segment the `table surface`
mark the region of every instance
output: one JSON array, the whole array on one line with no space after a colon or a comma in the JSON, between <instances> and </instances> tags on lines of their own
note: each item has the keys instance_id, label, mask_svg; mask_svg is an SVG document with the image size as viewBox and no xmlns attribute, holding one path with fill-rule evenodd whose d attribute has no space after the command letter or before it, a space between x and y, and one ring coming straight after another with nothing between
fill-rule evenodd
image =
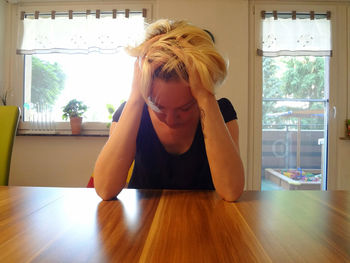
<instances>
[{"instance_id":1,"label":"table surface","mask_svg":"<svg viewBox=\"0 0 350 263\"><path fill-rule=\"evenodd\" d=\"M342 191L246 191L237 203L224 202L214 191L133 190L128 188L121 192L116 201L101 201L93 189L71 188L16 187L0 187L0 262L350 262L350 192Z\"/></svg>"}]
</instances>

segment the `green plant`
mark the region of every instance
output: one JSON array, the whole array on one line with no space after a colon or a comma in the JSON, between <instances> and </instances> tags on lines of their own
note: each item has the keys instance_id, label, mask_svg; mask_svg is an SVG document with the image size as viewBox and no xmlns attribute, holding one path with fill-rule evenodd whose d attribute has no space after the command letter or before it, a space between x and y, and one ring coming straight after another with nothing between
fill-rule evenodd
<instances>
[{"instance_id":1,"label":"green plant","mask_svg":"<svg viewBox=\"0 0 350 263\"><path fill-rule=\"evenodd\" d=\"M68 117L82 117L83 115L87 110L87 106L81 101L75 100L77 99L73 99L69 101L67 105L63 107L63 112L62 119L67 121Z\"/></svg>"},{"instance_id":2,"label":"green plant","mask_svg":"<svg viewBox=\"0 0 350 263\"><path fill-rule=\"evenodd\" d=\"M107 104L106 106L108 113L109 116L108 117L109 120L111 120L113 116L114 110L115 112L115 107L111 104Z\"/></svg>"},{"instance_id":3,"label":"green plant","mask_svg":"<svg viewBox=\"0 0 350 263\"><path fill-rule=\"evenodd\" d=\"M107 104L106 106L108 113L108 119L111 120L112 120L113 114L115 110L115 107L111 104ZM107 124L107 128L109 128L111 124L110 122L108 123Z\"/></svg>"}]
</instances>

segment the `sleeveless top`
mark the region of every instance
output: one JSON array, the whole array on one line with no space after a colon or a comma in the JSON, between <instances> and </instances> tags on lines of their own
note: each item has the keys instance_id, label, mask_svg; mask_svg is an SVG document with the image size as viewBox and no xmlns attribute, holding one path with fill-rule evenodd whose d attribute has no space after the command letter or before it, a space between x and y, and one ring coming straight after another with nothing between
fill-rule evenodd
<instances>
[{"instance_id":1,"label":"sleeveless top","mask_svg":"<svg viewBox=\"0 0 350 263\"><path fill-rule=\"evenodd\" d=\"M203 134L200 120L197 128L192 144L187 152L179 155L168 153L160 141L153 127L146 104L145 103L143 110L136 143L136 151L134 169L128 187L140 189L201 189L214 190L214 186L212 180L209 165L207 158ZM237 115L235 110L230 101L225 98L221 98L218 102L221 112L225 122L237 119ZM117 122L125 105L125 101L113 115L113 121Z\"/></svg>"}]
</instances>

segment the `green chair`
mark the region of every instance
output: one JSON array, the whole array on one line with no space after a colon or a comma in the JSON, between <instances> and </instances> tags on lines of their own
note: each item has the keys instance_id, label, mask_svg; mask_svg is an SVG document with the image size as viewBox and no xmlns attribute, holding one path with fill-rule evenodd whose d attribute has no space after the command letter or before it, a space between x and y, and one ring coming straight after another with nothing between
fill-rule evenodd
<instances>
[{"instance_id":1,"label":"green chair","mask_svg":"<svg viewBox=\"0 0 350 263\"><path fill-rule=\"evenodd\" d=\"M17 129L19 121L20 115L20 111L19 107L15 106L0 106L0 186L8 185L9 173L13 144Z\"/></svg>"}]
</instances>

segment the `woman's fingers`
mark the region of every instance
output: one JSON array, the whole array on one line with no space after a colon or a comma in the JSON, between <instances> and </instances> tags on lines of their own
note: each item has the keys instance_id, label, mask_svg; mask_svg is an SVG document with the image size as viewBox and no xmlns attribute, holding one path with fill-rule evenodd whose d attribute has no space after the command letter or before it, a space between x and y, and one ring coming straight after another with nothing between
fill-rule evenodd
<instances>
[{"instance_id":1,"label":"woman's fingers","mask_svg":"<svg viewBox=\"0 0 350 263\"><path fill-rule=\"evenodd\" d=\"M133 76L132 87L130 97L139 100L143 98L141 92L140 87L141 89L141 72L142 64L139 62L141 61L140 58L137 58L134 64L134 71Z\"/></svg>"}]
</instances>

